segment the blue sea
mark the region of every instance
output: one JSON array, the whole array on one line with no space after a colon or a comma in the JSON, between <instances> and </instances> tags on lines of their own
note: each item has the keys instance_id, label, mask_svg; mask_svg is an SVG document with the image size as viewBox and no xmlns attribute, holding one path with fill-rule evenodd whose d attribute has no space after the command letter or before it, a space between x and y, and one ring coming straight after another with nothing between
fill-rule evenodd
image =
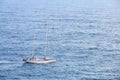
<instances>
[{"instance_id":1,"label":"blue sea","mask_svg":"<svg viewBox=\"0 0 120 80\"><path fill-rule=\"evenodd\" d=\"M120 80L120 0L0 0L0 80ZM46 27L48 27L48 44L46 56L48 57L57 59L57 61L53 63L45 64L34 64L24 63L22 60L23 57L31 57L32 53L36 56L43 57L44 50L45 44ZM34 52L32 50L34 46Z\"/></svg>"}]
</instances>

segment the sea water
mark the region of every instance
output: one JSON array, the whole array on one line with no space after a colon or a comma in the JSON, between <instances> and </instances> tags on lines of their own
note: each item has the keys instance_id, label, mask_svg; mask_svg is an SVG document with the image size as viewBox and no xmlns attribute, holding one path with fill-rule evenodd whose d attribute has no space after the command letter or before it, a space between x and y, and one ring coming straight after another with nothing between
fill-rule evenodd
<instances>
[{"instance_id":1,"label":"sea water","mask_svg":"<svg viewBox=\"0 0 120 80\"><path fill-rule=\"evenodd\" d=\"M0 0L0 80L120 80L120 0ZM46 56L48 57L57 59L56 63L42 64L32 64L24 63L22 60L23 57L31 57L33 52L35 56L43 57L44 53L45 43L46 27L48 27L48 40L47 51Z\"/></svg>"}]
</instances>

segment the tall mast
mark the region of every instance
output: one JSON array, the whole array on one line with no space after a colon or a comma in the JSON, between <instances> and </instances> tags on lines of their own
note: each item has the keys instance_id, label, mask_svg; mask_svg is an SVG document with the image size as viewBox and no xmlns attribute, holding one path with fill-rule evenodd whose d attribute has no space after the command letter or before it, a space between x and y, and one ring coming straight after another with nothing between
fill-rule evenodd
<instances>
[{"instance_id":1,"label":"tall mast","mask_svg":"<svg viewBox=\"0 0 120 80\"><path fill-rule=\"evenodd\" d=\"M35 47L34 49L35 43L35 32L33 38L33 43L32 54L32 58L34 55L34 51Z\"/></svg>"},{"instance_id":2,"label":"tall mast","mask_svg":"<svg viewBox=\"0 0 120 80\"><path fill-rule=\"evenodd\" d=\"M44 58L46 58L47 49L48 41L48 24L46 22L46 39L44 52Z\"/></svg>"}]
</instances>

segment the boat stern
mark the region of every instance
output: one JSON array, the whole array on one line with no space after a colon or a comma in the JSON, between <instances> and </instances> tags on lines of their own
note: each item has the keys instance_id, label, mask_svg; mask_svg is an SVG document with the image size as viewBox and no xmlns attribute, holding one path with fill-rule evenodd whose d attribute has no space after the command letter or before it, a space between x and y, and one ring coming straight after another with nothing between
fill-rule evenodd
<instances>
[{"instance_id":1,"label":"boat stern","mask_svg":"<svg viewBox=\"0 0 120 80\"><path fill-rule=\"evenodd\" d=\"M27 61L27 58L24 58L21 60L26 61Z\"/></svg>"}]
</instances>

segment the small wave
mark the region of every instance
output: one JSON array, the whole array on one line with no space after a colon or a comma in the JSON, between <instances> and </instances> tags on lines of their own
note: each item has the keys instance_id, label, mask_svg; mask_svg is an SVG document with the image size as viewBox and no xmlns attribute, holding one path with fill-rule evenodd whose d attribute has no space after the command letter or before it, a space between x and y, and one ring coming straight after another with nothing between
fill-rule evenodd
<instances>
[{"instance_id":1,"label":"small wave","mask_svg":"<svg viewBox=\"0 0 120 80\"><path fill-rule=\"evenodd\" d=\"M88 50L100 50L96 47L90 47L92 48L88 48Z\"/></svg>"},{"instance_id":2,"label":"small wave","mask_svg":"<svg viewBox=\"0 0 120 80\"><path fill-rule=\"evenodd\" d=\"M18 64L18 62L11 61L5 60L0 60L0 64Z\"/></svg>"},{"instance_id":3,"label":"small wave","mask_svg":"<svg viewBox=\"0 0 120 80\"><path fill-rule=\"evenodd\" d=\"M0 60L0 64L4 64L11 63L13 62L5 60Z\"/></svg>"}]
</instances>

